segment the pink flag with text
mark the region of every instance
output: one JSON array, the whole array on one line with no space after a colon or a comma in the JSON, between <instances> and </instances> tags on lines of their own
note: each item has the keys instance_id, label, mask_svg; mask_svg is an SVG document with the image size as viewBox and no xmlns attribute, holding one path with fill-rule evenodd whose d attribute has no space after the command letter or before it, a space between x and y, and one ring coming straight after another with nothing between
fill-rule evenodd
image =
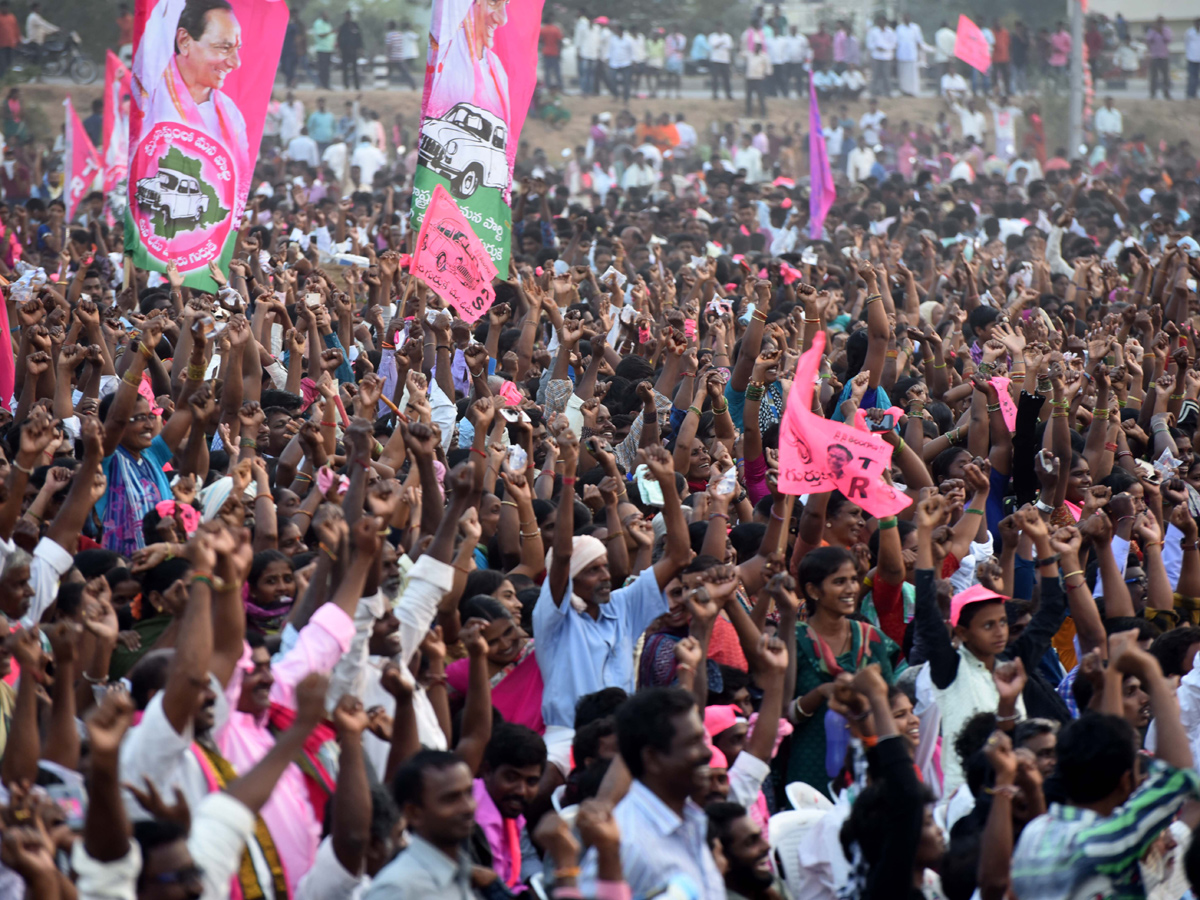
<instances>
[{"instance_id":1,"label":"pink flag with text","mask_svg":"<svg viewBox=\"0 0 1200 900\"><path fill-rule=\"evenodd\" d=\"M63 101L65 109L65 134L63 200L66 207L65 217L68 222L72 220L81 200L95 188L102 170L99 156L68 97Z\"/></svg>"},{"instance_id":2,"label":"pink flag with text","mask_svg":"<svg viewBox=\"0 0 1200 900\"><path fill-rule=\"evenodd\" d=\"M991 49L981 29L969 17L960 14L957 29L955 48L955 56L981 72L987 72L991 65Z\"/></svg>"},{"instance_id":3,"label":"pink flag with text","mask_svg":"<svg viewBox=\"0 0 1200 900\"><path fill-rule=\"evenodd\" d=\"M893 515L909 506L912 500L883 480L883 473L891 467L892 447L879 436L850 424L828 420L812 411L812 394L825 344L824 331L817 333L810 348L800 358L781 424L779 442L779 490L786 494L798 495L827 492L836 489L872 516L883 517Z\"/></svg>"},{"instance_id":4,"label":"pink flag with text","mask_svg":"<svg viewBox=\"0 0 1200 900\"><path fill-rule=\"evenodd\" d=\"M473 230L455 201L441 184L437 184L434 189L422 222L416 249L412 257L411 272L423 280L458 311L461 318L470 323L476 322L492 305L495 295L491 285L498 272L485 246Z\"/></svg>"}]
</instances>

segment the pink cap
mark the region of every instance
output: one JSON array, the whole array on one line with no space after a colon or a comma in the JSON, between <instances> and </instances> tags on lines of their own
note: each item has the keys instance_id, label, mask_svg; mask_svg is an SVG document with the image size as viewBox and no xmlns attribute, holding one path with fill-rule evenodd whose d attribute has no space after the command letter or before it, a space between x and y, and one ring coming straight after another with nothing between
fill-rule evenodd
<instances>
[{"instance_id":1,"label":"pink cap","mask_svg":"<svg viewBox=\"0 0 1200 900\"><path fill-rule=\"evenodd\" d=\"M706 707L704 714L704 722L707 735L711 738L736 725L741 718L741 708L734 705L715 705Z\"/></svg>"},{"instance_id":2,"label":"pink cap","mask_svg":"<svg viewBox=\"0 0 1200 900\"><path fill-rule=\"evenodd\" d=\"M976 584L971 587L953 596L951 600L950 611L950 622L952 626L957 626L962 611L965 606L973 603L991 600L1006 600L1011 599L985 587L981 584Z\"/></svg>"},{"instance_id":3,"label":"pink cap","mask_svg":"<svg viewBox=\"0 0 1200 900\"><path fill-rule=\"evenodd\" d=\"M728 762L726 757L723 752L719 749L709 740L707 743L712 755L709 764L709 769L728 769Z\"/></svg>"},{"instance_id":4,"label":"pink cap","mask_svg":"<svg viewBox=\"0 0 1200 900\"><path fill-rule=\"evenodd\" d=\"M609 23L608 17L604 16L597 16L594 21L597 24L605 25Z\"/></svg>"}]
</instances>

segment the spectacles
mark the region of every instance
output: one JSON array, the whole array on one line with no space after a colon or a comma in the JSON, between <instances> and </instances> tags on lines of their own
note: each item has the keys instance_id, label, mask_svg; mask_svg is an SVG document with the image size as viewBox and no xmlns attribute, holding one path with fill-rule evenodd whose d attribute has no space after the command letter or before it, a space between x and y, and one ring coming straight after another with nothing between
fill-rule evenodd
<instances>
[{"instance_id":1,"label":"spectacles","mask_svg":"<svg viewBox=\"0 0 1200 900\"><path fill-rule=\"evenodd\" d=\"M156 884L166 885L198 882L202 880L204 875L204 868L193 865L170 872L166 872L150 878L149 881Z\"/></svg>"},{"instance_id":2,"label":"spectacles","mask_svg":"<svg viewBox=\"0 0 1200 900\"><path fill-rule=\"evenodd\" d=\"M131 424L139 424L151 421L154 419L153 414L146 413L148 414L138 414L130 417L129 422Z\"/></svg>"}]
</instances>

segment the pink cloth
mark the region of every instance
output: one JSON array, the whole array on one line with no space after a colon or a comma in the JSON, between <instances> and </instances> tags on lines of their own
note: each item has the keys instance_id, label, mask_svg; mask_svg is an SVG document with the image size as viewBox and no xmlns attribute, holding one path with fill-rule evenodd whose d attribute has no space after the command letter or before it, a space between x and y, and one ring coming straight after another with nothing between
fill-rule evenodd
<instances>
[{"instance_id":1,"label":"pink cloth","mask_svg":"<svg viewBox=\"0 0 1200 900\"><path fill-rule=\"evenodd\" d=\"M492 679L492 704L504 717L506 721L527 726L541 735L545 733L545 725L542 716L543 678L530 642L523 657L512 667ZM466 695L469 678L469 659L460 659L447 666L445 672L448 685L461 695Z\"/></svg>"},{"instance_id":2,"label":"pink cloth","mask_svg":"<svg viewBox=\"0 0 1200 900\"><path fill-rule=\"evenodd\" d=\"M294 763L288 766L261 812L282 860L290 895L294 895L301 878L313 865L321 838L321 824L325 810L314 810L309 800L309 793L302 770ZM353 620L338 605L324 604L300 632L295 645L271 670L274 680L270 695L271 702L295 710L295 686L310 672L329 673L348 650L355 633ZM244 774L260 761L275 744L275 739L267 726L267 715L258 716L237 711L245 673L251 666L251 647L244 643L243 654L225 690L231 712L228 722L215 736L218 749L239 774Z\"/></svg>"},{"instance_id":3,"label":"pink cloth","mask_svg":"<svg viewBox=\"0 0 1200 900\"><path fill-rule=\"evenodd\" d=\"M506 821L494 803L482 779L475 779L473 783L473 792L477 807L475 817L488 842L493 858L493 869L507 884L514 863L509 847L509 843L506 833ZM510 887L511 892L519 894L527 890L523 884L518 883ZM518 831L525 830L525 817L515 819ZM519 868L522 862L516 859L515 864Z\"/></svg>"},{"instance_id":4,"label":"pink cloth","mask_svg":"<svg viewBox=\"0 0 1200 900\"><path fill-rule=\"evenodd\" d=\"M770 493L767 477L769 469L765 455L761 455L752 459L747 458L744 465L745 485L748 497L754 506Z\"/></svg>"}]
</instances>

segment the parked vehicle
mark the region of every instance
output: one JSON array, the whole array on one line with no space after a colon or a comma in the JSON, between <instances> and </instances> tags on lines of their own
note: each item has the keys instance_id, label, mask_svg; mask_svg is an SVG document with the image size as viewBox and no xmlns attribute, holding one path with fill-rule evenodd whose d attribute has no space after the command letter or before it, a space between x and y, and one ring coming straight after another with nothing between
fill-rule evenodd
<instances>
[{"instance_id":1,"label":"parked vehicle","mask_svg":"<svg viewBox=\"0 0 1200 900\"><path fill-rule=\"evenodd\" d=\"M98 72L96 64L83 53L81 38L76 31L54 34L40 45L24 41L15 47L10 72L17 80L28 81L38 77L55 77L67 74L76 84L89 84L96 80Z\"/></svg>"},{"instance_id":2,"label":"parked vehicle","mask_svg":"<svg viewBox=\"0 0 1200 900\"><path fill-rule=\"evenodd\" d=\"M427 119L423 126L419 147L419 162L451 181L451 191L460 199L470 198L480 185L503 190L508 186L508 167L506 155L507 125L499 116L466 103L458 103L439 119Z\"/></svg>"}]
</instances>

